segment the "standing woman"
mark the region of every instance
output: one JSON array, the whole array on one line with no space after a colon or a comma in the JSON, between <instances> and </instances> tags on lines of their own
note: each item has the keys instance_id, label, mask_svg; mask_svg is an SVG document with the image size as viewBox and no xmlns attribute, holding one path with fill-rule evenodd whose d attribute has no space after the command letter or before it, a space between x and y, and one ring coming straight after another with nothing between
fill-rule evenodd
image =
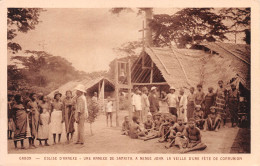
<instances>
[{"instance_id":1,"label":"standing woman","mask_svg":"<svg viewBox=\"0 0 260 166\"><path fill-rule=\"evenodd\" d=\"M38 130L38 134L37 141L38 139L41 146L42 146L42 142L40 141L45 141L45 146L49 146L48 142L49 132L50 115L50 104L49 104L47 96L41 96L40 100L41 100L40 104L39 105L40 111L39 126Z\"/></svg>"},{"instance_id":2,"label":"standing woman","mask_svg":"<svg viewBox=\"0 0 260 166\"><path fill-rule=\"evenodd\" d=\"M21 95L17 94L14 98L16 103L14 105L11 112L11 115L14 121L15 127L16 128L14 134L14 143L16 150L17 148L17 142L20 141L21 143L21 149L24 149L24 141L23 141L26 137L27 117L27 113L25 108L23 104L22 103L22 99Z\"/></svg>"},{"instance_id":3,"label":"standing woman","mask_svg":"<svg viewBox=\"0 0 260 166\"><path fill-rule=\"evenodd\" d=\"M228 89L224 88L224 87L223 83L224 84L222 80L219 80L218 83L219 86L216 91L215 107L216 113L220 116L221 116L222 121L223 119L223 127L225 127L226 123L226 118L227 120L225 108L226 106L227 90Z\"/></svg>"},{"instance_id":4,"label":"standing woman","mask_svg":"<svg viewBox=\"0 0 260 166\"><path fill-rule=\"evenodd\" d=\"M30 96L30 100L27 104L27 111L29 112L28 116L29 118L30 134L32 135L28 136L29 140L29 148L36 148L36 146L34 144L34 139L36 138L38 130L39 120L39 110L37 101L37 97L36 93L31 93Z\"/></svg>"},{"instance_id":5,"label":"standing woman","mask_svg":"<svg viewBox=\"0 0 260 166\"><path fill-rule=\"evenodd\" d=\"M67 92L66 90L66 97L63 102L64 104L64 109L63 114L64 112L63 118L64 116L66 130L67 136L67 143L69 143L69 141L73 139L73 135L75 131L74 127L75 117L74 119L75 113L75 102L72 97L72 91L68 90ZM69 140L69 136L71 133L71 137Z\"/></svg>"},{"instance_id":6,"label":"standing woman","mask_svg":"<svg viewBox=\"0 0 260 166\"><path fill-rule=\"evenodd\" d=\"M187 110L187 119L190 120L188 119L193 118L193 113L195 109L195 98L194 89L195 91L194 87L191 87L190 89L190 93L187 98L188 99Z\"/></svg>"},{"instance_id":7,"label":"standing woman","mask_svg":"<svg viewBox=\"0 0 260 166\"><path fill-rule=\"evenodd\" d=\"M149 111L150 113L149 106L150 108L150 103L148 97L148 91L147 87L143 87L142 89L142 93L141 98L142 99L141 102L142 106L141 117L142 122L145 122L146 120L146 118L148 114Z\"/></svg>"},{"instance_id":8,"label":"standing woman","mask_svg":"<svg viewBox=\"0 0 260 166\"><path fill-rule=\"evenodd\" d=\"M62 113L64 108L64 104L63 103L60 99L62 95L59 91L56 91L54 94L54 100L52 104L51 105L51 122L54 144L56 144L56 136L58 133L58 143L60 143L61 136L62 130L62 124L64 121L63 113Z\"/></svg>"}]
</instances>

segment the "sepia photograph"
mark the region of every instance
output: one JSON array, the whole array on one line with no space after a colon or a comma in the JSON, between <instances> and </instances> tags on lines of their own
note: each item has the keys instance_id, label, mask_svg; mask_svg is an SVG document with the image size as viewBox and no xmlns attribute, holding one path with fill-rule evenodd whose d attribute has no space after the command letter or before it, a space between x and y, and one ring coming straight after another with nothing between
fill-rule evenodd
<instances>
[{"instance_id":1,"label":"sepia photograph","mask_svg":"<svg viewBox=\"0 0 260 166\"><path fill-rule=\"evenodd\" d=\"M7 149L7 154L184 154L251 154L251 18L251 7L213 7L207 8L185 7L181 8L173 7L166 8L152 7L143 8L139 7L83 8L20 8L8 7L7 12L7 100L6 121L8 126L6 131ZM231 160L239 160L238 156Z\"/></svg>"}]
</instances>

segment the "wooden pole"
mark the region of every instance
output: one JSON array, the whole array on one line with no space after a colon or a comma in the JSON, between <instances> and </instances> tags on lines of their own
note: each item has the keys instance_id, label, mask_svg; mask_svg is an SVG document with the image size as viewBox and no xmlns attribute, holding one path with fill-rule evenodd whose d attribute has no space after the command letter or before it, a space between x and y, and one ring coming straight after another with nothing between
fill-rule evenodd
<instances>
[{"instance_id":1,"label":"wooden pole","mask_svg":"<svg viewBox=\"0 0 260 166\"><path fill-rule=\"evenodd\" d=\"M150 83L154 82L153 81L153 64L154 66L153 61L151 61L151 68L150 79Z\"/></svg>"},{"instance_id":2,"label":"wooden pole","mask_svg":"<svg viewBox=\"0 0 260 166\"><path fill-rule=\"evenodd\" d=\"M115 88L116 102L116 125L118 128L119 124L118 114L119 108L119 93L118 95L119 91L118 76L118 62L116 58L115 63Z\"/></svg>"},{"instance_id":3,"label":"wooden pole","mask_svg":"<svg viewBox=\"0 0 260 166\"><path fill-rule=\"evenodd\" d=\"M129 57L128 62L128 71L127 75L128 85L128 96L129 110L129 116L131 120L132 118L132 106L131 91L132 86L131 83L131 62Z\"/></svg>"}]
</instances>

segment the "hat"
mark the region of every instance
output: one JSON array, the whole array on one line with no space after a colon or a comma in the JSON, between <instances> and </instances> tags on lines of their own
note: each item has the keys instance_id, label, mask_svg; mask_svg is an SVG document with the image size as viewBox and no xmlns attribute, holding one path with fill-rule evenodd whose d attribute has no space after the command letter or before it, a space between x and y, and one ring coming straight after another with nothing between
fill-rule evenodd
<instances>
[{"instance_id":1,"label":"hat","mask_svg":"<svg viewBox=\"0 0 260 166\"><path fill-rule=\"evenodd\" d=\"M54 94L54 99L56 98L56 94L57 95L63 96L62 95L59 91L55 91Z\"/></svg>"},{"instance_id":2,"label":"hat","mask_svg":"<svg viewBox=\"0 0 260 166\"><path fill-rule=\"evenodd\" d=\"M85 93L86 92L85 87L84 85L80 84L78 84L75 88L75 90L81 91L81 92Z\"/></svg>"},{"instance_id":3,"label":"hat","mask_svg":"<svg viewBox=\"0 0 260 166\"><path fill-rule=\"evenodd\" d=\"M157 88L153 86L151 89L151 91L155 90Z\"/></svg>"},{"instance_id":4,"label":"hat","mask_svg":"<svg viewBox=\"0 0 260 166\"><path fill-rule=\"evenodd\" d=\"M174 90L176 89L172 86L171 85L170 90Z\"/></svg>"},{"instance_id":5,"label":"hat","mask_svg":"<svg viewBox=\"0 0 260 166\"><path fill-rule=\"evenodd\" d=\"M148 112L147 116L152 116L151 112Z\"/></svg>"}]
</instances>

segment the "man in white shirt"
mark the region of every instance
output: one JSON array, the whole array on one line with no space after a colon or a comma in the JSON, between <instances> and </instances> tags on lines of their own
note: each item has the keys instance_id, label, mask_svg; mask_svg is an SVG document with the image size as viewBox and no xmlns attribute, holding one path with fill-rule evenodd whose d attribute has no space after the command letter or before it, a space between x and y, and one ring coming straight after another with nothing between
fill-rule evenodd
<instances>
[{"instance_id":1,"label":"man in white shirt","mask_svg":"<svg viewBox=\"0 0 260 166\"><path fill-rule=\"evenodd\" d=\"M78 123L78 142L77 140L76 144L84 144L84 123L86 118L88 118L88 114L86 98L84 94L85 93L85 89L84 85L79 84L75 89L77 90L76 92L77 96L76 101L76 112L75 116L76 120L76 123Z\"/></svg>"},{"instance_id":2,"label":"man in white shirt","mask_svg":"<svg viewBox=\"0 0 260 166\"><path fill-rule=\"evenodd\" d=\"M133 116L135 116L139 118L140 118L140 113L142 109L142 104L141 99L142 101L141 96L141 91L137 88L136 90L135 88L135 93L134 93L132 98L133 112Z\"/></svg>"},{"instance_id":3,"label":"man in white shirt","mask_svg":"<svg viewBox=\"0 0 260 166\"><path fill-rule=\"evenodd\" d=\"M171 114L176 116L177 117L178 117L177 112L177 106L179 101L178 97L175 93L175 89L174 87L170 87L170 92L171 93L167 94L167 96L165 100L167 100L168 103L169 111Z\"/></svg>"},{"instance_id":4,"label":"man in white shirt","mask_svg":"<svg viewBox=\"0 0 260 166\"><path fill-rule=\"evenodd\" d=\"M186 124L187 120L187 97L188 96L184 95L184 89L180 89L180 97L179 110L178 117L184 121L182 122L185 122Z\"/></svg>"},{"instance_id":5,"label":"man in white shirt","mask_svg":"<svg viewBox=\"0 0 260 166\"><path fill-rule=\"evenodd\" d=\"M111 96L108 96L106 106L106 117L107 127L108 125L108 120L110 117L110 127L112 127L112 114L113 106L113 102L110 97Z\"/></svg>"}]
</instances>

